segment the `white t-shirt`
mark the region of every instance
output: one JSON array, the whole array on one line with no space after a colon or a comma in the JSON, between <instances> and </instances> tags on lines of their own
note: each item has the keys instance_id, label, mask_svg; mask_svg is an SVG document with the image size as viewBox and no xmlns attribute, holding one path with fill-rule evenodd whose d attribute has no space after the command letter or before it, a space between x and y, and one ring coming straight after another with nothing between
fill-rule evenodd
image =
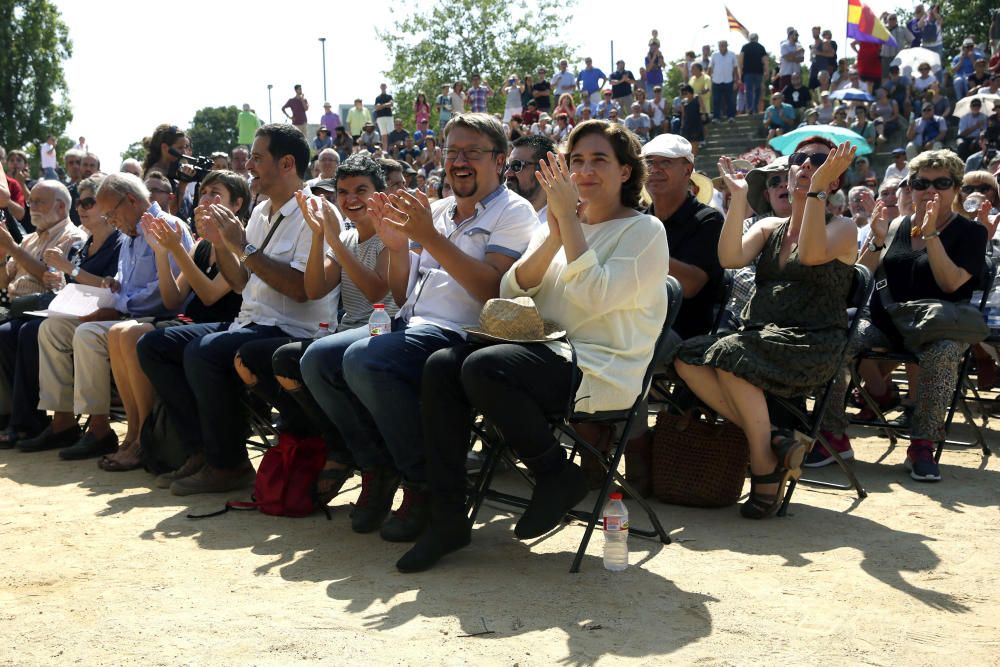
<instances>
[{"instance_id":1,"label":"white t-shirt","mask_svg":"<svg viewBox=\"0 0 1000 667\"><path fill-rule=\"evenodd\" d=\"M44 170L49 168L54 169L57 167L57 159L55 146L46 142L41 144L40 151L41 166Z\"/></svg>"},{"instance_id":2,"label":"white t-shirt","mask_svg":"<svg viewBox=\"0 0 1000 667\"><path fill-rule=\"evenodd\" d=\"M737 63L736 55L732 51L728 51L724 54L717 52L712 55L710 62L710 66L712 70L711 78L712 83L719 84L732 83L734 80L734 69Z\"/></svg>"},{"instance_id":3,"label":"white t-shirt","mask_svg":"<svg viewBox=\"0 0 1000 667\"><path fill-rule=\"evenodd\" d=\"M799 62L785 60L785 56L792 54L801 49L804 53L804 49L799 42L792 43L788 40L781 42L780 49L781 60L779 67L779 76L789 76L801 70L801 63Z\"/></svg>"}]
</instances>

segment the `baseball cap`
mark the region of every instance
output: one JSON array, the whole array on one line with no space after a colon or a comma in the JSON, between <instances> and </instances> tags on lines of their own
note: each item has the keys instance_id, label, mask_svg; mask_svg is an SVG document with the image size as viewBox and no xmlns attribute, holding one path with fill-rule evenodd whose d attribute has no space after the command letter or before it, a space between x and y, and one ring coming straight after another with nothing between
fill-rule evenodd
<instances>
[{"instance_id":1,"label":"baseball cap","mask_svg":"<svg viewBox=\"0 0 1000 667\"><path fill-rule=\"evenodd\" d=\"M694 158L690 142L686 139L678 135L666 133L658 135L643 146L642 151L642 156L656 156L668 158L684 158L693 164Z\"/></svg>"},{"instance_id":2,"label":"baseball cap","mask_svg":"<svg viewBox=\"0 0 1000 667\"><path fill-rule=\"evenodd\" d=\"M965 46L974 46L975 44L974 40L971 38L967 38L963 41L962 45Z\"/></svg>"},{"instance_id":3,"label":"baseball cap","mask_svg":"<svg viewBox=\"0 0 1000 667\"><path fill-rule=\"evenodd\" d=\"M331 107L331 103L329 102L324 102L323 106L325 107L323 108L329 108Z\"/></svg>"},{"instance_id":4,"label":"baseball cap","mask_svg":"<svg viewBox=\"0 0 1000 667\"><path fill-rule=\"evenodd\" d=\"M898 148L894 148L891 152L891 155L895 156L898 155L905 155L906 153L905 149L901 147L896 147Z\"/></svg>"},{"instance_id":5,"label":"baseball cap","mask_svg":"<svg viewBox=\"0 0 1000 667\"><path fill-rule=\"evenodd\" d=\"M337 193L336 182L337 178L329 178L327 179L323 179L310 186L310 190L313 192L321 191L331 193Z\"/></svg>"}]
</instances>

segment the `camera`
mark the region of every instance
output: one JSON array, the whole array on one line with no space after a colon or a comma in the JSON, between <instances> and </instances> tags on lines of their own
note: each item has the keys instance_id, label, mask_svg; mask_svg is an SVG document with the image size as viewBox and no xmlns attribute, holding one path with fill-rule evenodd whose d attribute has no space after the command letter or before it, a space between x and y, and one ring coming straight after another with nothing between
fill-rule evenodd
<instances>
[{"instance_id":1,"label":"camera","mask_svg":"<svg viewBox=\"0 0 1000 667\"><path fill-rule=\"evenodd\" d=\"M206 175L213 170L214 162L212 158L203 156L187 156L173 148L169 148L169 153L178 159L171 167L168 177L175 179L183 183L196 182L201 182ZM181 167L188 167L188 170Z\"/></svg>"}]
</instances>

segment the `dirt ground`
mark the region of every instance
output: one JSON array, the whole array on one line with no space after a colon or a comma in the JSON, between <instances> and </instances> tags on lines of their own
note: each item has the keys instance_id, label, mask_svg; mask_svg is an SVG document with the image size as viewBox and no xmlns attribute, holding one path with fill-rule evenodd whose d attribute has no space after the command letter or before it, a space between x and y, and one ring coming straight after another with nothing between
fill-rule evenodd
<instances>
[{"instance_id":1,"label":"dirt ground","mask_svg":"<svg viewBox=\"0 0 1000 667\"><path fill-rule=\"evenodd\" d=\"M177 498L153 487L146 472L105 473L91 462L62 462L53 451L34 455L0 450L0 552L8 567L0 577L0 665L274 665L319 663L401 665L783 664L980 665L1000 663L1000 581L997 576L1000 463L974 449L946 451L941 463L945 481L932 486L911 481L901 468L905 449L872 437L855 439L856 471L871 495L860 504L851 492L800 486L787 518L756 522L740 519L735 509L704 510L654 505L676 542L668 546L631 538L633 566L621 574L604 571L600 560L602 537L596 534L579 575L567 572L583 528L575 523L534 542L520 543L511 534L515 516L503 508L484 507L471 546L424 575L401 575L393 564L406 547L350 532L347 510L356 486L335 501L331 522L320 515L298 520L242 512L193 522L185 513L218 508L226 496ZM840 471L827 467L814 476L840 482ZM632 507L633 523L646 523Z\"/></svg>"}]
</instances>

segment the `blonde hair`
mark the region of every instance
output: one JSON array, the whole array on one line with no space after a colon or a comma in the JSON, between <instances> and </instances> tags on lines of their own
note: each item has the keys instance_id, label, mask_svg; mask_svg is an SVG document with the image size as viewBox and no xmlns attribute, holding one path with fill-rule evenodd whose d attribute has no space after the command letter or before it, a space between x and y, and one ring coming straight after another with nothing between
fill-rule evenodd
<instances>
[{"instance_id":1,"label":"blonde hair","mask_svg":"<svg viewBox=\"0 0 1000 667\"><path fill-rule=\"evenodd\" d=\"M909 174L914 177L922 169L943 169L949 172L949 176L955 181L955 188L958 189L963 179L965 165L959 156L951 150L943 149L927 151L918 155L909 162Z\"/></svg>"},{"instance_id":2,"label":"blonde hair","mask_svg":"<svg viewBox=\"0 0 1000 667\"><path fill-rule=\"evenodd\" d=\"M1000 204L1000 189L997 178L990 172L986 170L975 170L965 174L961 184L963 185L980 185L985 184L991 186L993 195L992 202L994 206ZM965 212L958 200L965 199L961 196L955 197L952 204L952 209L961 214Z\"/></svg>"}]
</instances>

